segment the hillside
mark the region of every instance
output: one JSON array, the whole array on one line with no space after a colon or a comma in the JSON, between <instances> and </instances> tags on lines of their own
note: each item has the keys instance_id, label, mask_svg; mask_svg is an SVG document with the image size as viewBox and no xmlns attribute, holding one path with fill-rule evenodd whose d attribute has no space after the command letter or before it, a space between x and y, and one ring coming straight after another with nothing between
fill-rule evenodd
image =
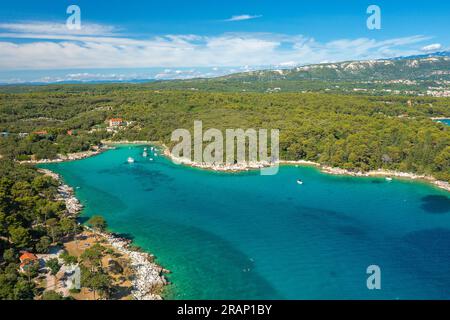
<instances>
[{"instance_id":1,"label":"hillside","mask_svg":"<svg viewBox=\"0 0 450 320\"><path fill-rule=\"evenodd\" d=\"M245 91L268 92L286 91L291 92L316 91L342 93L395 94L441 96L450 96L450 56L441 53L434 56L426 55L415 58L411 57L382 60L352 61L310 65L287 69L254 71L234 74L210 79L194 79L190 80L158 82L148 85L153 88L164 89L182 89L216 91Z\"/></svg>"}]
</instances>

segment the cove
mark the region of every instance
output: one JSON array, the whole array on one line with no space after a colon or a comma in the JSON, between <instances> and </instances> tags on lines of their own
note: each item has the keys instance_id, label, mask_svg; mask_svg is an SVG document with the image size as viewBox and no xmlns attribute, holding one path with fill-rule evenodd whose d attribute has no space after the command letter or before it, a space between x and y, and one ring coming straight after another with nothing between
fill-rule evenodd
<instances>
[{"instance_id":1,"label":"cove","mask_svg":"<svg viewBox=\"0 0 450 320\"><path fill-rule=\"evenodd\" d=\"M107 219L110 230L130 237L135 244L156 255L158 263L173 272L168 277L172 283L167 289L165 299L449 299L450 276L448 269L450 262L450 193L419 182L394 180L389 182L382 178L361 178L326 175L311 167L281 166L277 175L261 176L259 172L219 173L177 165L160 155L152 161L142 156L143 146L121 146L97 156L79 161L41 165L62 175L66 183L74 187L76 195L85 206L82 216L102 215ZM378 265L381 271L381 290L367 290L367 267L371 265ZM131 164L127 163L128 156L137 160ZM302 179L303 185L296 184L296 179Z\"/></svg>"}]
</instances>

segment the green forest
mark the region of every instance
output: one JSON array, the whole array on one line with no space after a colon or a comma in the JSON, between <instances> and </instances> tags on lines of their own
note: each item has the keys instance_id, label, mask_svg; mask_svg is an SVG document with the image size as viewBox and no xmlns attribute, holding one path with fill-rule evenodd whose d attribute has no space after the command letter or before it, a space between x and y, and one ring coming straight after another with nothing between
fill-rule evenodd
<instances>
[{"instance_id":1,"label":"green forest","mask_svg":"<svg viewBox=\"0 0 450 320\"><path fill-rule=\"evenodd\" d=\"M150 90L147 85L62 85L43 87L3 87L0 96L0 299L33 299L38 292L30 278L36 270L29 269L25 274L18 271L18 254L25 249L34 252L46 252L50 245L72 235L77 229L76 221L71 217L66 217L63 202L56 200L57 182L41 174L32 165L18 164L18 160L54 159L59 155L88 150L101 144L101 140L136 140L159 141L170 145L170 137L173 130L179 128L191 129L195 120L203 120L203 129L216 128L223 130L229 128L280 129L280 158L288 160L308 160L356 171L364 171L381 168L428 174L445 181L450 181L450 128L431 119L435 117L450 117L450 99L423 97L358 96L312 93L236 93ZM107 130L109 118L122 118L128 124L116 130Z\"/></svg>"},{"instance_id":2,"label":"green forest","mask_svg":"<svg viewBox=\"0 0 450 320\"><path fill-rule=\"evenodd\" d=\"M65 202L55 200L56 194L57 181L38 173L35 168L27 166L14 164L13 162L2 160L0 164L0 282L0 299L14 300L19 299L32 299L40 293L31 279L37 275L39 266L31 266L23 272L19 272L19 255L21 250L28 250L39 253L46 253L52 243L57 243L64 238L73 235L79 227L74 218L65 216Z\"/></svg>"},{"instance_id":3,"label":"green forest","mask_svg":"<svg viewBox=\"0 0 450 320\"><path fill-rule=\"evenodd\" d=\"M283 160L309 160L347 169L361 171L382 168L432 175L439 179L450 181L450 135L448 126L432 121L432 117L450 117L450 98L414 97L355 96L313 93L232 93L148 90L146 85L83 85L62 86L42 87L32 92L4 93L0 95L0 129L4 134L0 141L0 153L4 158L19 160L53 158L60 154L82 151L99 144L102 139L159 141L170 144L170 136L173 130L179 128L191 129L195 120L202 120L204 130L209 128L280 129L280 153ZM107 119L115 117L123 118L129 125L114 133L106 131Z\"/></svg>"}]
</instances>

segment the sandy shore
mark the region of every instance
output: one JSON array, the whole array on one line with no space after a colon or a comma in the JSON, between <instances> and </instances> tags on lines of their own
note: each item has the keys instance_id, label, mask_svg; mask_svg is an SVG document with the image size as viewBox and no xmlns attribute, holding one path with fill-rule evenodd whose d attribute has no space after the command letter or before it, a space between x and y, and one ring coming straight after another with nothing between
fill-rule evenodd
<instances>
[{"instance_id":1,"label":"sandy shore","mask_svg":"<svg viewBox=\"0 0 450 320\"><path fill-rule=\"evenodd\" d=\"M154 263L154 256L150 254L132 249L130 241L113 234L96 232L87 226L83 227L97 234L115 249L129 258L131 267L134 272L134 278L132 282L132 295L135 300L162 300L160 293L163 287L167 285L168 283L162 273L168 273L169 271ZM68 216L76 217L81 211L83 207L75 196L73 188L63 183L61 177L57 174L47 169L37 169L43 174L49 176L58 181L59 181L58 192L59 197L55 200L61 200L65 202Z\"/></svg>"}]
</instances>

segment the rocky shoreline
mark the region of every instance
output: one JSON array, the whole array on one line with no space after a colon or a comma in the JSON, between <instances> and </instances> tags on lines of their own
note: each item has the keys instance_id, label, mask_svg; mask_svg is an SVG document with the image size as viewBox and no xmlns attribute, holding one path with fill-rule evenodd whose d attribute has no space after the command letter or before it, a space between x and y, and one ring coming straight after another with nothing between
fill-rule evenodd
<instances>
[{"instance_id":1,"label":"rocky shoreline","mask_svg":"<svg viewBox=\"0 0 450 320\"><path fill-rule=\"evenodd\" d=\"M163 287L169 284L163 275L169 271L154 263L154 256L144 252L137 251L130 246L131 241L120 237L114 234L97 232L86 226L84 228L98 235L109 243L114 248L122 254L128 257L130 261L130 265L134 272L132 295L135 300L162 300L160 293ZM57 174L47 169L38 169L39 172L52 178L59 182L58 191L58 198L55 200L61 200L65 202L68 216L76 217L81 211L83 207L79 200L75 197L73 188L63 183L61 177Z\"/></svg>"},{"instance_id":2,"label":"rocky shoreline","mask_svg":"<svg viewBox=\"0 0 450 320\"><path fill-rule=\"evenodd\" d=\"M403 179L414 180L419 180L424 181L430 183L439 188L450 192L450 183L443 181L438 180L431 176L415 174L413 173L398 172L398 171L379 169L366 172L354 172L347 170L339 168L334 168L320 165L322 172L335 175L348 175L358 177L395 177Z\"/></svg>"},{"instance_id":3,"label":"rocky shoreline","mask_svg":"<svg viewBox=\"0 0 450 320\"><path fill-rule=\"evenodd\" d=\"M236 163L238 164L210 164L205 162L201 163L196 162L189 159L174 156L167 148L165 148L163 154L169 158L176 163L198 168L211 170L215 171L232 172L246 171L260 169L270 167L270 163L261 161L262 162L249 162L242 164Z\"/></svg>"},{"instance_id":4,"label":"rocky shoreline","mask_svg":"<svg viewBox=\"0 0 450 320\"><path fill-rule=\"evenodd\" d=\"M67 214L68 216L75 217L82 211L83 207L79 201L74 195L74 191L73 188L63 183L61 177L57 174L47 169L38 169L38 172L50 177L59 182L59 185L57 189L58 194L58 198L54 199L57 200L64 201L66 206Z\"/></svg>"},{"instance_id":5,"label":"rocky shoreline","mask_svg":"<svg viewBox=\"0 0 450 320\"><path fill-rule=\"evenodd\" d=\"M91 150L80 152L75 153L71 153L66 155L59 154L57 159L52 159L31 160L17 161L21 164L39 164L58 163L62 162L79 160L87 158L98 155L105 151L112 149L111 147L107 146L103 146L101 147L97 147L97 150Z\"/></svg>"},{"instance_id":6,"label":"rocky shoreline","mask_svg":"<svg viewBox=\"0 0 450 320\"><path fill-rule=\"evenodd\" d=\"M276 163L282 165L292 165L313 166L319 168L324 173L335 175L341 175L359 177L395 177L403 179L417 180L424 181L446 191L450 191L450 183L444 181L438 180L431 176L381 169L364 172L356 172L340 168L329 167L316 162L304 160L281 160ZM234 172L254 170L271 167L270 166L274 165L268 162L254 162L239 164L226 164L216 165L212 164L195 162L189 159L176 157L170 151L167 146L163 145L164 150L163 154L174 162L176 163L198 168L216 171L229 172Z\"/></svg>"},{"instance_id":7,"label":"rocky shoreline","mask_svg":"<svg viewBox=\"0 0 450 320\"><path fill-rule=\"evenodd\" d=\"M162 300L160 293L162 290L168 283L163 274L165 273L169 273L169 271L154 263L154 256L147 253L138 251L130 247L131 241L123 238L121 238L114 234L94 232L103 238L114 248L122 254L129 258L131 267L134 271L134 278L132 281L133 286L132 295L135 300Z\"/></svg>"},{"instance_id":8,"label":"rocky shoreline","mask_svg":"<svg viewBox=\"0 0 450 320\"><path fill-rule=\"evenodd\" d=\"M102 140L102 144L107 145L113 145L111 146L118 145L128 145L126 144L133 145L144 145L155 144L159 144L158 142L154 141L147 141L143 140L141 141L137 140L135 141L121 140L117 141L107 140Z\"/></svg>"}]
</instances>

